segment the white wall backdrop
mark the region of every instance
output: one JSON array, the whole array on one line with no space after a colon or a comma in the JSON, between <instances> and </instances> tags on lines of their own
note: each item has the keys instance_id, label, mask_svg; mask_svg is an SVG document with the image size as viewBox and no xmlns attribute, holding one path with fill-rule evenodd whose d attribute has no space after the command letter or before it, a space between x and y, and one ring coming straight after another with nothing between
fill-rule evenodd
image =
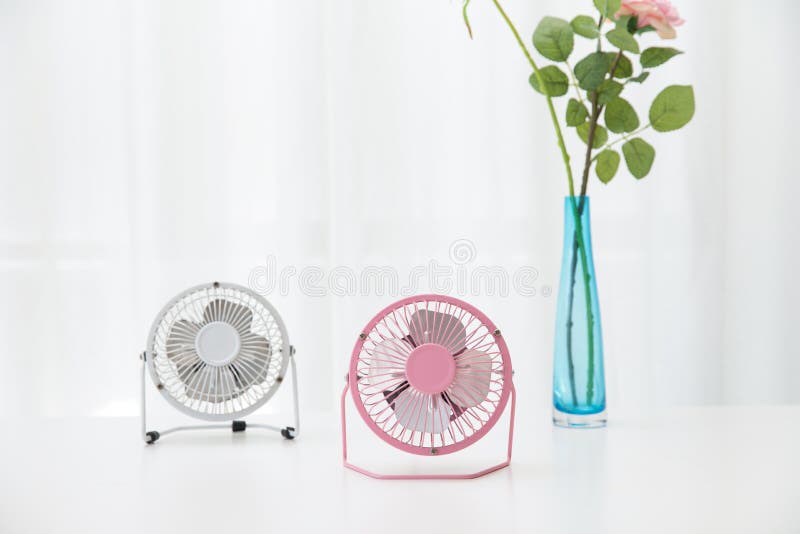
<instances>
[{"instance_id":1,"label":"white wall backdrop","mask_svg":"<svg viewBox=\"0 0 800 534\"><path fill-rule=\"evenodd\" d=\"M174 293L193 284L219 279L246 283L272 260L278 268L317 266L325 273L336 267L394 266L404 278L415 265L450 264L448 249L455 239L470 239L478 254L465 268L534 266L539 272L537 296L469 294L504 331L516 366L522 413L548 405L555 299L545 289L557 290L565 177L542 98L528 87L528 65L488 1L472 0L473 41L467 39L457 0L367 1L41 1L0 0L0 266L5 288L0 314L0 415L136 414L138 360L153 316ZM608 186L592 181L593 238L600 289L611 413L624 413L688 404L800 402L800 351L796 343L800 218L794 210L800 191L796 166L798 110L796 104L799 5L793 0L750 1L675 1L687 22L674 46L686 51L627 94L640 111L668 83L694 84L697 98L697 116L681 133L645 135L658 149L653 173L639 183L623 172ZM298 351L303 409L331 411L359 328L393 295L311 296L299 290L296 276L285 293L277 289L267 296L281 310ZM541 16L590 12L590 0L507 1L505 6L527 39ZM581 143L569 132L570 147L576 155Z\"/></svg>"}]
</instances>

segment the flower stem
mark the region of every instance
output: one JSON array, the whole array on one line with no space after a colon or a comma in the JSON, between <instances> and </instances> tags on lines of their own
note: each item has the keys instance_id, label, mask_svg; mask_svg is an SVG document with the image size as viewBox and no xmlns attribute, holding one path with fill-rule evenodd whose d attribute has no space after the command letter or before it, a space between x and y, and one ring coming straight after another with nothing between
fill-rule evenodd
<instances>
[{"instance_id":1,"label":"flower stem","mask_svg":"<svg viewBox=\"0 0 800 534\"><path fill-rule=\"evenodd\" d=\"M586 196L580 196L580 203L576 202L575 196L570 196L571 204L575 226L571 264L570 289L568 299L567 330L567 354L570 372L570 382L574 404L578 405L575 390L573 366L572 341L574 294L574 290L577 278L577 262L580 258L583 283L587 332L588 366L587 375L586 403L591 404L593 400L594 386L594 318L592 307L591 282L591 276L588 269L588 260L587 247L582 226L582 217L585 206Z\"/></svg>"},{"instance_id":2,"label":"flower stem","mask_svg":"<svg viewBox=\"0 0 800 534\"><path fill-rule=\"evenodd\" d=\"M561 128L557 118L553 101L551 96L545 95L551 118L557 136L558 144L560 150L567 174L570 196L575 196L572 170L570 164L570 157L566 149ZM546 86L541 76L540 70L533 59L530 53L516 28L500 4L498 0L492 0L495 6L511 31L538 79L540 88L545 88Z\"/></svg>"},{"instance_id":3,"label":"flower stem","mask_svg":"<svg viewBox=\"0 0 800 534\"><path fill-rule=\"evenodd\" d=\"M571 272L570 301L567 328L567 338L569 375L573 405L578 405L575 383L571 338L572 326L572 306L574 299L574 287L576 279L577 262L575 251L580 260L583 273L584 293L586 302L587 328L589 359L588 365L590 381L587 385L587 399L590 404L593 397L594 352L593 320L590 285L591 277L588 271L588 262L581 217L584 209L585 193L587 186L588 172L585 171L582 183L580 205L576 204L574 183L569 154L566 149L562 132L551 96L545 94L548 107L567 174L569 193L575 225L575 235L573 241L573 259ZM498 0L491 0L511 31L538 79L540 88L546 87L539 69L519 33ZM586 167L591 166L591 146L593 142L594 132L601 107L597 106L597 94L593 93L593 123L590 130L589 147L589 160Z\"/></svg>"},{"instance_id":4,"label":"flower stem","mask_svg":"<svg viewBox=\"0 0 800 534\"><path fill-rule=\"evenodd\" d=\"M583 105L585 104L579 85L578 81L576 78L572 67L568 60L565 60L565 64L567 67L567 71L569 75L571 80L570 84L574 87L578 101Z\"/></svg>"},{"instance_id":5,"label":"flower stem","mask_svg":"<svg viewBox=\"0 0 800 534\"><path fill-rule=\"evenodd\" d=\"M471 0L464 0L462 8L462 17L468 31L470 39L474 38L473 37L472 30L468 15L468 10L469 4Z\"/></svg>"},{"instance_id":6,"label":"flower stem","mask_svg":"<svg viewBox=\"0 0 800 534\"><path fill-rule=\"evenodd\" d=\"M648 129L652 125L649 123L632 132L622 135L610 143L608 143L599 149L598 148L598 154L594 155L591 161L595 161L601 152L612 147L620 142L625 141L638 134Z\"/></svg>"},{"instance_id":7,"label":"flower stem","mask_svg":"<svg viewBox=\"0 0 800 534\"><path fill-rule=\"evenodd\" d=\"M584 212L589 173L593 161L592 152L598 123L603 107L598 101L598 94L596 90L590 94L591 110L590 120L580 194L580 201L576 207L573 197L573 211L576 224L576 228L573 240L573 260L571 264L570 289L568 306L567 345L568 359L572 361L572 315L574 296L574 286L576 282L577 268L576 253L580 257L584 286L584 295L586 310L588 356L586 401L588 405L593 402L594 388L594 318L592 309L591 282L591 276L588 270L588 260L581 220ZM620 50L610 68L609 79L612 79L621 59L622 50ZM598 35L597 52L602 51L601 40ZM602 27L603 17L599 17L598 30Z\"/></svg>"},{"instance_id":8,"label":"flower stem","mask_svg":"<svg viewBox=\"0 0 800 534\"><path fill-rule=\"evenodd\" d=\"M573 322L572 315L574 307L574 290L577 273L577 260L579 256L583 274L588 353L586 403L591 404L593 400L594 388L594 318L592 309L591 290L591 276L588 271L588 258L582 225L582 218L585 207L586 195L590 168L593 161L592 154L593 146L599 119L603 106L598 103L598 94L596 90L590 93L591 111L585 158L580 191L580 201L577 206L573 195L572 202L573 215L575 219L575 225L570 276L570 288L568 300L567 331L567 351L568 359L571 363L573 359L572 348L572 330ZM621 57L623 51L619 51L610 70L610 79L612 79ZM598 53L602 50L601 40L598 35L597 48ZM603 17L599 17L598 30L602 27ZM575 383L570 383L573 388Z\"/></svg>"},{"instance_id":9,"label":"flower stem","mask_svg":"<svg viewBox=\"0 0 800 534\"><path fill-rule=\"evenodd\" d=\"M585 273L586 260L582 245L583 241L580 218L575 201L575 189L569 154L566 148L561 127L558 121L552 97L546 94L545 95L552 123L556 133L558 144L567 175L569 192L569 196L571 197L576 226L576 246L580 244L582 265ZM546 88L545 84L539 69L519 33L498 0L491 0L511 31L538 79L539 87ZM567 326L568 346L568 360L569 376L573 405L577 405L577 397L575 384L574 365L571 346L572 314L570 310ZM570 294L572 295L574 287L574 275L575 271L573 267L573 282L571 286ZM593 351L593 342L590 346Z\"/></svg>"}]
</instances>

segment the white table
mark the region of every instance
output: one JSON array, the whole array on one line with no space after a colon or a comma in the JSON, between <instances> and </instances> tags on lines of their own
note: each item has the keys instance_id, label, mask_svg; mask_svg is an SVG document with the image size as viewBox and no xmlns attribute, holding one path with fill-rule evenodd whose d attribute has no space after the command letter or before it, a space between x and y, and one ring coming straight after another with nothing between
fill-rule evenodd
<instances>
[{"instance_id":1,"label":"white table","mask_svg":"<svg viewBox=\"0 0 800 534\"><path fill-rule=\"evenodd\" d=\"M83 419L3 420L0 447L0 531L4 534L31 532L115 533L120 532L373 532L381 534L420 532L473 532L686 533L799 533L800 527L800 407L763 407L755 408L686 408L639 421L612 418L608 429L573 431L552 428L545 417L520 412L512 467L474 481L376 481L341 468L337 415L307 417L301 437L291 443L274 434L252 430L234 435L226 431L178 434L162 438L155 446L145 446L138 438L136 419ZM404 458L368 434L354 433L351 457L374 463L390 457L382 467L419 468L432 459ZM492 434L489 449L500 457L505 421ZM458 463L473 466L475 457L460 452Z\"/></svg>"}]
</instances>

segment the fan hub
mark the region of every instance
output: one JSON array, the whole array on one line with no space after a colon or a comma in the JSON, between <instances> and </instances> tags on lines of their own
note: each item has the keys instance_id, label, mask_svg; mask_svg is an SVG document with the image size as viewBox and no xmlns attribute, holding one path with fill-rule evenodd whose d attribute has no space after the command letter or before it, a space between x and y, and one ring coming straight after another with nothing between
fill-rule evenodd
<instances>
[{"instance_id":1,"label":"fan hub","mask_svg":"<svg viewBox=\"0 0 800 534\"><path fill-rule=\"evenodd\" d=\"M425 394L439 394L446 390L454 380L456 369L455 359L449 350L443 346L435 343L427 343L417 347L409 354L405 366L406 376L412 387Z\"/></svg>"},{"instance_id":2,"label":"fan hub","mask_svg":"<svg viewBox=\"0 0 800 534\"><path fill-rule=\"evenodd\" d=\"M241 339L237 330L228 323L220 321L213 321L202 327L198 333L195 340L195 349L200 359L209 365L214 366L223 366L233 361L239 354L241 347Z\"/></svg>"}]
</instances>

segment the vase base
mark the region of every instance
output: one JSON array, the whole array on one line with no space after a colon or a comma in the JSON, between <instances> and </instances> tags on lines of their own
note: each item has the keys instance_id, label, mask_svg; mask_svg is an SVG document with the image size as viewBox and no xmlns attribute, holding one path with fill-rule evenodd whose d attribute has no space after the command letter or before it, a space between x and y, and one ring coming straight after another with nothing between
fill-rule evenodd
<instances>
[{"instance_id":1,"label":"vase base","mask_svg":"<svg viewBox=\"0 0 800 534\"><path fill-rule=\"evenodd\" d=\"M607 414L605 410L594 414L573 414L561 411L555 408L553 410L553 422L555 426L566 428L601 428L607 426Z\"/></svg>"}]
</instances>

